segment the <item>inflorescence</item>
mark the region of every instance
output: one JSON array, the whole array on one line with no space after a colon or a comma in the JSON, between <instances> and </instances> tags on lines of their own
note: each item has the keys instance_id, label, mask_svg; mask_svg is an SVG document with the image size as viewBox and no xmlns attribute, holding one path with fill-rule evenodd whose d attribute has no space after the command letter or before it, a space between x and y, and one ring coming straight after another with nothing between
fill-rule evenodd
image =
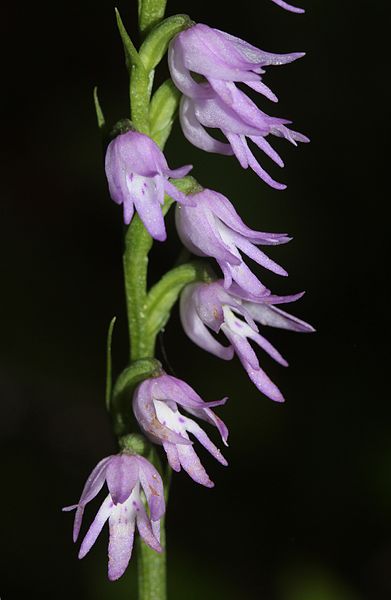
<instances>
[{"instance_id":1,"label":"inflorescence","mask_svg":"<svg viewBox=\"0 0 391 600\"><path fill-rule=\"evenodd\" d=\"M171 38L165 40L171 78L155 94L148 114L157 115L154 127L138 127L136 118L130 128L113 138L107 146L105 166L111 199L123 207L123 220L129 231L137 215L151 238L160 242L166 239L164 215L175 200L176 231L186 250L197 258L186 265L180 265L166 275L144 299L140 312L130 323L131 344L139 322L145 325L141 336L154 336L164 326L173 304L180 295L180 318L185 333L199 347L224 360L230 360L236 355L253 383L264 395L277 402L284 400L280 391L263 370L252 343L285 367L288 363L264 335L265 327L272 327L301 332L314 331L310 325L280 309L278 305L296 302L304 293L281 296L274 295L248 265L247 258L277 275L287 276L285 269L271 259L261 247L285 244L291 239L287 234L255 231L243 222L230 200L217 191L205 188L188 175L191 165L170 169L162 150L178 108L182 132L190 143L205 151L235 157L244 169L250 168L271 187L282 190L285 185L276 181L265 171L256 155L259 149L281 167L284 163L269 141L275 135L293 143L309 141L307 137L289 128L289 120L268 115L243 91L244 85L274 103L278 99L263 80L268 66L287 64L302 57L303 53L277 54L265 52L234 36L203 24L196 24L187 19L181 30L170 33L169 26L151 29L138 54L120 27L128 62L140 70L139 80L131 78L131 95L136 93L138 82L149 77L162 56L153 59L154 41L167 30ZM163 446L170 467L175 471L184 470L196 482L208 487L214 486L197 454L193 438L224 466L228 462L197 421L201 420L217 429L223 444L227 446L228 428L212 409L225 403L226 398L207 403L185 382L164 372L151 352L146 356L141 352L130 365L112 394L112 414L117 418L119 439L123 441L131 428L132 411L141 432L148 440L142 449L122 442L121 452L100 461L87 480L78 504L63 510L76 510L73 538L78 539L85 507L107 483L108 493L82 542L78 557L83 558L95 542L106 521L110 528L109 553L109 579L116 580L124 573L132 553L135 527L145 543L156 552L161 552L160 525L165 511L164 474L153 450L154 445ZM272 1L291 12L305 12L280 0ZM129 276L128 289L136 291L140 278ZM151 94L150 85L143 84L147 103ZM222 272L217 276L210 264Z\"/></svg>"}]
</instances>

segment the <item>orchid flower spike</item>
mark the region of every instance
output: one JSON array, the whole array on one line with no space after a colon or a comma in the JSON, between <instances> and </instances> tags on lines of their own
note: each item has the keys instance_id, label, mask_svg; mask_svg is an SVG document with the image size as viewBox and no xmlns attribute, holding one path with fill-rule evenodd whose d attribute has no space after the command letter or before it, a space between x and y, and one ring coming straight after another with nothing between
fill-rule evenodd
<instances>
[{"instance_id":1,"label":"orchid flower spike","mask_svg":"<svg viewBox=\"0 0 391 600\"><path fill-rule=\"evenodd\" d=\"M257 175L275 189L285 189L285 185L277 182L263 169L250 149L246 138L249 139L277 164L282 167L284 163L281 158L265 138L269 135L284 137L292 143L309 141L307 137L286 127L291 122L284 119L272 117L261 111L249 97L234 84L239 81L276 103L278 97L261 81L265 66L286 64L304 56L304 53L276 54L265 52L236 37L203 24L197 24L177 35L171 43L169 53L169 64L171 76L175 84L184 95L181 102L180 119L184 135L193 145L206 151L229 155L234 154L243 168L252 168ZM228 141L221 142L210 135L205 128L220 129ZM191 73L202 77L202 82L196 82Z\"/></svg>"},{"instance_id":2,"label":"orchid flower spike","mask_svg":"<svg viewBox=\"0 0 391 600\"><path fill-rule=\"evenodd\" d=\"M158 377L145 380L136 388L133 399L133 410L140 427L152 442L163 445L170 465L174 471L180 471L181 467L188 473L193 480L207 487L213 487L213 483L206 472L193 448L193 443L189 438L189 432L204 446L215 459L225 466L227 462L219 450L212 442L200 426L192 419L181 414L178 409L178 405L182 407L190 414L216 426L225 445L227 445L228 430L223 422L215 414L210 408L225 403L226 399L213 402L204 402L200 397L189 385L177 378L165 374Z\"/></svg>"},{"instance_id":3,"label":"orchid flower spike","mask_svg":"<svg viewBox=\"0 0 391 600\"><path fill-rule=\"evenodd\" d=\"M254 231L245 225L228 199L220 193L207 189L191 195L194 205L189 207L178 203L176 211L176 222L178 234L183 244L193 253L200 256L206 256L215 258L224 274L224 284L227 289L234 281L249 293L255 295L265 294L266 288L251 271L242 258L241 252L245 254L260 265L280 275L286 276L287 272L283 268L266 256L256 245L275 245L289 242L291 238L284 234L269 233Z\"/></svg>"},{"instance_id":4,"label":"orchid flower spike","mask_svg":"<svg viewBox=\"0 0 391 600\"><path fill-rule=\"evenodd\" d=\"M159 241L163 241L167 238L162 209L165 193L181 203L187 203L186 195L178 190L167 178L183 178L193 167L189 165L170 171L163 153L155 142L146 135L135 131L129 131L116 137L108 146L105 161L105 166L111 198L117 203L123 205L124 217L125 224L130 224L135 208L146 228L152 237Z\"/></svg>"},{"instance_id":5,"label":"orchid flower spike","mask_svg":"<svg viewBox=\"0 0 391 600\"><path fill-rule=\"evenodd\" d=\"M180 315L183 328L190 339L200 347L225 360L231 360L235 352L251 379L259 390L274 401L283 403L284 399L280 391L261 368L257 357L249 341L254 342L282 366L289 365L277 350L260 334L256 321L263 326L269 326L301 332L310 332L314 331L311 325L279 309L274 305L293 302L302 297L303 293L287 296L273 296L269 291L262 297L255 297L247 293L235 284L228 290L224 288L222 280L211 283L196 283L188 285L182 293L180 303ZM229 346L222 345L211 333L209 329L216 333L222 332L230 342Z\"/></svg>"},{"instance_id":6,"label":"orchid flower spike","mask_svg":"<svg viewBox=\"0 0 391 600\"><path fill-rule=\"evenodd\" d=\"M120 454L107 457L100 461L89 476L85 485L78 504L63 508L64 512L76 509L73 533L74 543L78 539L85 507L99 492L106 481L109 492L101 506L80 547L79 558L83 558L89 551L95 542L105 523L108 519L110 532L108 552L109 556L108 575L110 580L115 580L122 576L127 567L132 553L135 525L145 543L155 551L161 552L160 539L160 521L165 511L165 505L162 479L153 465L143 457L136 455ZM141 497L141 488L145 495L149 510L148 516Z\"/></svg>"}]
</instances>

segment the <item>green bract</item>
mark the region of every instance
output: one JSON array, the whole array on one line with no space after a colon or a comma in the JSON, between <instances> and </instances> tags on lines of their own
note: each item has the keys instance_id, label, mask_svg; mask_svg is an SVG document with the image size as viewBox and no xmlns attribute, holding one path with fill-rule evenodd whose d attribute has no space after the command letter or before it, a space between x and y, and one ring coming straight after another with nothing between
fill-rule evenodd
<instances>
[{"instance_id":1,"label":"green bract","mask_svg":"<svg viewBox=\"0 0 391 600\"><path fill-rule=\"evenodd\" d=\"M169 78L160 86L153 96L150 105L149 113L150 127L150 134L159 146L163 149L171 131L179 105L181 94Z\"/></svg>"},{"instance_id":2,"label":"green bract","mask_svg":"<svg viewBox=\"0 0 391 600\"><path fill-rule=\"evenodd\" d=\"M147 33L150 28L163 19L165 11L167 0L139 0L138 3L139 27L141 33L143 34Z\"/></svg>"}]
</instances>

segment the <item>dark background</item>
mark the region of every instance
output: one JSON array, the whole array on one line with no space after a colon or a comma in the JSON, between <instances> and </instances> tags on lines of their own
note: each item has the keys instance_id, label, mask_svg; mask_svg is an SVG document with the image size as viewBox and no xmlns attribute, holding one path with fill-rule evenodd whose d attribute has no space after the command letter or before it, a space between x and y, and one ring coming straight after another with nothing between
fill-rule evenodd
<instances>
[{"instance_id":1,"label":"dark background","mask_svg":"<svg viewBox=\"0 0 391 600\"><path fill-rule=\"evenodd\" d=\"M265 80L281 98L278 107L259 102L270 113L294 119L294 127L311 137L312 143L297 150L281 139L275 143L287 163L283 171L262 159L275 177L289 185L285 192L272 191L250 171L242 171L234 159L204 154L186 143L177 127L166 148L172 168L191 162L199 181L226 194L236 205L245 221L258 229L291 232L295 241L269 252L291 273L289 279L263 275L276 293L308 292L291 311L314 324L319 333L309 336L275 330L267 334L292 364L287 371L260 355L263 364L288 399L282 407L263 397L249 382L238 362L224 363L194 347L184 336L175 313L162 340L174 374L188 381L206 399L230 395L230 402L219 412L231 429L227 470L199 451L216 486L212 491L198 486L182 473L175 476L168 510L169 600L209 598L231 600L381 600L391 598L391 452L389 391L385 381L388 364L387 270L388 144L389 99L386 88L389 77L387 2L304 1L306 16L288 14L266 0L236 4L169 1L167 14L183 12L270 51L307 51L309 56L291 65L269 70ZM59 2L15 3L2 8L2 166L0 243L2 292L0 361L2 494L0 595L3 600L35 598L114 600L134 598L135 561L123 579L111 585L106 578L107 530L82 562L71 540L72 515L61 513L61 507L76 502L86 477L96 462L116 449L104 405L105 336L109 319L118 316L113 345L117 372L125 366L127 347L121 272L121 211L109 200L102 165L101 145L92 102L92 87L99 84L101 100L111 124L127 114L127 79L111 1ZM152 253L153 279L173 260L180 245L171 225L169 242ZM136 5L130 1L117 3L127 27L136 36ZM99 506L98 500L87 512L87 522Z\"/></svg>"}]
</instances>

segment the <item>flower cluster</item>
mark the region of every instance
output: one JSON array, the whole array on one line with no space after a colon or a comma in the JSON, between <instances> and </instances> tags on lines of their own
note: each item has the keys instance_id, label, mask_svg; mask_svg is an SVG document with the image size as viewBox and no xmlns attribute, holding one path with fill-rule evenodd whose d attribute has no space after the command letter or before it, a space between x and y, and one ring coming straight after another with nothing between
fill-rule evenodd
<instances>
[{"instance_id":1,"label":"flower cluster","mask_svg":"<svg viewBox=\"0 0 391 600\"><path fill-rule=\"evenodd\" d=\"M307 137L286 127L290 121L265 114L236 84L241 82L272 101L277 102L275 94L262 82L265 66L287 64L303 56L303 53L275 54L265 52L236 37L203 24L198 24L178 34L170 45L169 56L169 64L171 76L175 84L183 94L180 111L180 120L184 135L190 142L202 150L229 155L234 154L243 168L252 168L257 175L275 189L285 189L285 185L277 182L262 168L250 148L247 139L251 141L277 164L282 167L284 162L267 140L267 136L272 135L285 138L292 143L309 141ZM206 128L219 129L224 135L228 142L221 142L210 135ZM192 75L200 77L202 81L196 81Z\"/></svg>"},{"instance_id":2,"label":"flower cluster","mask_svg":"<svg viewBox=\"0 0 391 600\"><path fill-rule=\"evenodd\" d=\"M169 168L162 150L154 140L144 133L132 129L119 135L108 144L105 166L111 198L123 207L124 223L129 225L136 211L151 237L161 242L166 239L163 207L166 195L176 201L176 228L183 245L193 254L203 259L214 260L221 271L219 276L198 276L181 287L180 316L183 328L189 338L198 346L224 360L238 357L253 384L266 396L279 403L284 400L280 391L263 370L251 344L256 345L284 367L289 364L263 334L266 326L301 332L314 331L310 325L277 307L298 300L303 294L274 296L249 265L247 259L280 276L286 276L287 272L264 252L260 247L284 244L292 239L285 233L269 233L252 229L243 222L229 199L216 191L196 185L186 194L175 180L186 176L192 167L188 165L173 170ZM184 135L192 144L206 151L235 156L243 168L249 167L263 180L275 189L284 189L284 185L275 181L261 166L250 147L251 142L282 168L284 162L267 140L272 136L282 137L294 144L309 141L305 136L287 127L290 121L265 114L239 86L243 84L274 102L278 99L264 82L265 66L290 64L304 53L274 54L263 51L236 37L203 24L193 24L176 35L169 45L169 65L172 81L181 93L180 120ZM108 519L110 528L109 551L109 578L114 580L122 575L131 557L135 527L148 547L161 552L159 524L165 509L162 477L153 464L132 450L125 449L120 454L103 459L95 468L88 479L78 504L63 510L75 510L74 541L78 538L85 506L97 495L106 481L109 492L82 542L79 557L85 557ZM214 486L196 452L193 442L198 441L222 466L228 463L197 420L201 420L215 427L225 445L228 437L227 427L212 409L225 403L226 398L206 403L187 383L160 370L137 384L128 400L140 429L150 442L162 446L170 466L175 471L183 470L196 482L209 488ZM291 12L305 12L280 0L272 0ZM206 129L217 129L226 137L224 142L212 136ZM217 335L221 333L226 337L226 346Z\"/></svg>"}]
</instances>

